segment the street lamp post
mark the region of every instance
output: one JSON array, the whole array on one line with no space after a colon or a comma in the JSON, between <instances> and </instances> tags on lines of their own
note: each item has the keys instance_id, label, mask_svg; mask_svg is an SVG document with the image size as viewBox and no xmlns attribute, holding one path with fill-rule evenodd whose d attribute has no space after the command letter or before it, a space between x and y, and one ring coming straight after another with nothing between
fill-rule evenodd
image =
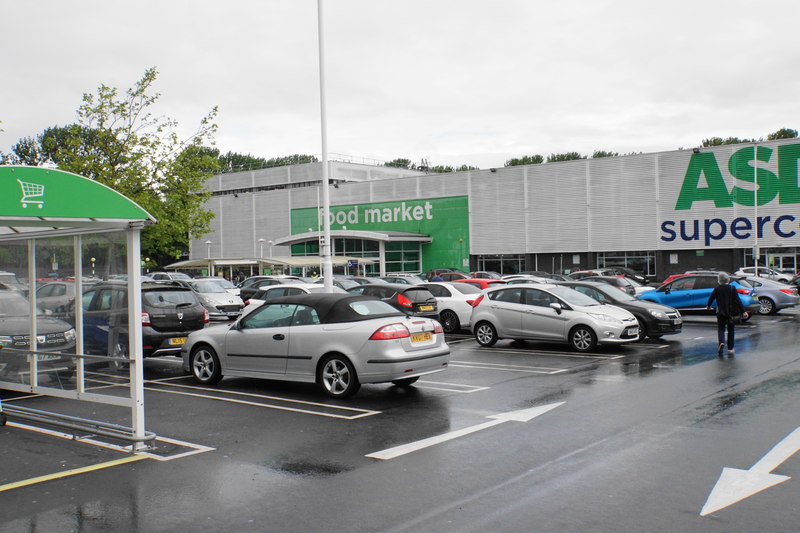
<instances>
[{"instance_id":1,"label":"street lamp post","mask_svg":"<svg viewBox=\"0 0 800 533\"><path fill-rule=\"evenodd\" d=\"M207 246L207 259L210 259L210 250L212 242L211 240L207 240L205 243Z\"/></svg>"},{"instance_id":2,"label":"street lamp post","mask_svg":"<svg viewBox=\"0 0 800 533\"><path fill-rule=\"evenodd\" d=\"M265 241L265 239L261 238L259 238L257 242L259 243L260 253L260 258L263 258L263 245ZM273 241L270 241L270 245L271 243Z\"/></svg>"},{"instance_id":3,"label":"street lamp post","mask_svg":"<svg viewBox=\"0 0 800 533\"><path fill-rule=\"evenodd\" d=\"M273 242L271 239L269 242L268 240L269 250L269 256L272 257L273 253L273 248L272 250Z\"/></svg>"},{"instance_id":4,"label":"street lamp post","mask_svg":"<svg viewBox=\"0 0 800 533\"><path fill-rule=\"evenodd\" d=\"M92 277L95 277L95 263L96 259L95 257L91 257L90 260L92 268Z\"/></svg>"}]
</instances>

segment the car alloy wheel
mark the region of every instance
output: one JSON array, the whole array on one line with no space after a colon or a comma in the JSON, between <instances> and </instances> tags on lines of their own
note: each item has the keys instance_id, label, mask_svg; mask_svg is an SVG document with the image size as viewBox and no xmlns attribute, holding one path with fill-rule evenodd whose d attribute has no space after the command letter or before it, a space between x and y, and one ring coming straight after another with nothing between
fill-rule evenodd
<instances>
[{"instance_id":1,"label":"car alloy wheel","mask_svg":"<svg viewBox=\"0 0 800 533\"><path fill-rule=\"evenodd\" d=\"M594 349L597 343L597 338L593 331L588 326L578 326L570 332L570 343L575 350L582 352L586 352Z\"/></svg>"},{"instance_id":2,"label":"car alloy wheel","mask_svg":"<svg viewBox=\"0 0 800 533\"><path fill-rule=\"evenodd\" d=\"M195 380L202 384L213 384L217 383L222 379L221 366L218 356L212 348L205 346L201 346L194 349L191 354L190 361L190 367Z\"/></svg>"},{"instance_id":3,"label":"car alloy wheel","mask_svg":"<svg viewBox=\"0 0 800 533\"><path fill-rule=\"evenodd\" d=\"M445 310L440 313L440 320L444 333L448 334L457 333L460 329L460 322L457 315L453 311Z\"/></svg>"},{"instance_id":4,"label":"car alloy wheel","mask_svg":"<svg viewBox=\"0 0 800 533\"><path fill-rule=\"evenodd\" d=\"M493 325L487 322L480 322L475 329L475 337L477 342L482 346L489 347L495 344L498 339L496 330Z\"/></svg>"},{"instance_id":5,"label":"car alloy wheel","mask_svg":"<svg viewBox=\"0 0 800 533\"><path fill-rule=\"evenodd\" d=\"M356 393L360 386L355 370L351 363L347 358L337 355L332 355L325 359L320 368L318 379L319 384L325 393L332 397L339 398L347 397Z\"/></svg>"},{"instance_id":6,"label":"car alloy wheel","mask_svg":"<svg viewBox=\"0 0 800 533\"><path fill-rule=\"evenodd\" d=\"M775 305L773 301L769 298L765 297L760 297L758 301L759 301L759 314L766 315L775 313Z\"/></svg>"}]
</instances>

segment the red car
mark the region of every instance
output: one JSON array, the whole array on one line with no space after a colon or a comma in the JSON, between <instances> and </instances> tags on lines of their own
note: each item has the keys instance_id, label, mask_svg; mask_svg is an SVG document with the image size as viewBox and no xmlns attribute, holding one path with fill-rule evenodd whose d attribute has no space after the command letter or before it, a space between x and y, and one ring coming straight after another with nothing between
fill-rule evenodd
<instances>
[{"instance_id":1,"label":"red car","mask_svg":"<svg viewBox=\"0 0 800 533\"><path fill-rule=\"evenodd\" d=\"M449 281L452 283L467 283L475 286L483 290L489 287L494 287L502 284L506 284L506 281L502 280L485 278L467 278L463 279L456 279Z\"/></svg>"}]
</instances>

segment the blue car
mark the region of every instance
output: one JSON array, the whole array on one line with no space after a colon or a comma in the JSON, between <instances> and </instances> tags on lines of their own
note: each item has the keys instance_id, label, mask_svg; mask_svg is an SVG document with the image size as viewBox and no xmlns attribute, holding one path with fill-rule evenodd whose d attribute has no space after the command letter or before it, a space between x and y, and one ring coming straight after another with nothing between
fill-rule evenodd
<instances>
[{"instance_id":1,"label":"blue car","mask_svg":"<svg viewBox=\"0 0 800 533\"><path fill-rule=\"evenodd\" d=\"M655 290L647 291L639 296L639 300L655 302L678 309L683 312L714 313L707 310L708 300L713 290L718 284L717 276L705 274L691 274L678 277L669 282L662 285ZM759 310L759 302L754 288L746 279L732 276L731 285L735 287L743 306L751 316Z\"/></svg>"}]
</instances>

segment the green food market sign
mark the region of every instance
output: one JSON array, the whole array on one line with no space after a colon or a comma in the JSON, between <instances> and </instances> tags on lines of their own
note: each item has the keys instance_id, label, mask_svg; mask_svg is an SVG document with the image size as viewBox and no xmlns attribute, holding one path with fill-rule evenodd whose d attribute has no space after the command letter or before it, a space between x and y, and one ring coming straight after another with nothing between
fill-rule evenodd
<instances>
[{"instance_id":1,"label":"green food market sign","mask_svg":"<svg viewBox=\"0 0 800 533\"><path fill-rule=\"evenodd\" d=\"M123 195L106 186L92 180L73 174L57 170L34 167L12 166L0 167L0 218L30 219L41 224L42 219L56 219L66 222L70 219L119 220L154 220L146 211Z\"/></svg>"},{"instance_id":2,"label":"green food market sign","mask_svg":"<svg viewBox=\"0 0 800 533\"><path fill-rule=\"evenodd\" d=\"M431 243L423 244L422 253L422 271L440 267L451 267L464 268L464 261L469 255L469 230L468 199L466 195L456 197L419 199L363 204L331 206L329 217L331 230L345 229L359 231L395 231L428 235L431 239ZM293 234L316 231L324 224L317 208L292 209L291 224Z\"/></svg>"}]
</instances>

